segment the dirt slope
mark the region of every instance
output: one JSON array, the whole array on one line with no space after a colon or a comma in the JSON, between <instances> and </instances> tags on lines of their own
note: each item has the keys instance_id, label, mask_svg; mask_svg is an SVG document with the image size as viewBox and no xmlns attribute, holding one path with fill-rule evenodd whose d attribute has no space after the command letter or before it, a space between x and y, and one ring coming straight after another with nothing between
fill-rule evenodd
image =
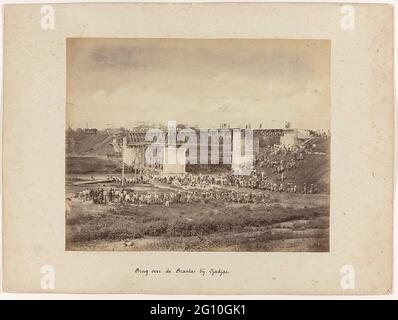
<instances>
[{"instance_id":1,"label":"dirt slope","mask_svg":"<svg viewBox=\"0 0 398 320\"><path fill-rule=\"evenodd\" d=\"M83 131L68 131L66 135L66 144L67 148L66 150L67 154L72 155L81 155L104 156L115 156L116 154L112 145L111 145L113 137L104 131L99 131L95 134L90 134Z\"/></svg>"}]
</instances>

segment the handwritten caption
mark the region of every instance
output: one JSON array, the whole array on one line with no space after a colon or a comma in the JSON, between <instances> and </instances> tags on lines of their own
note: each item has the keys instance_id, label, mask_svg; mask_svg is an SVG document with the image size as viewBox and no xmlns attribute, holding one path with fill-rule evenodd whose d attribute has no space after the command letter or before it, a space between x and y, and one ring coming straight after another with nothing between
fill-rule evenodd
<instances>
[{"instance_id":1,"label":"handwritten caption","mask_svg":"<svg viewBox=\"0 0 398 320\"><path fill-rule=\"evenodd\" d=\"M134 274L138 275L147 276L153 276L166 274L169 275L195 275L215 277L221 277L230 274L228 270L218 268L201 268L195 269L187 268L189 269L179 268L154 269L148 268L138 268L138 267L134 269Z\"/></svg>"}]
</instances>

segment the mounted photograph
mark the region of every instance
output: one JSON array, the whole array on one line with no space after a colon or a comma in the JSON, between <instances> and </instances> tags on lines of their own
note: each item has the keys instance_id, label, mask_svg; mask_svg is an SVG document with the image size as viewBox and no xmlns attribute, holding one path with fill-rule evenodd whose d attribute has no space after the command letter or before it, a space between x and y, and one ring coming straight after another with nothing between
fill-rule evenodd
<instances>
[{"instance_id":1,"label":"mounted photograph","mask_svg":"<svg viewBox=\"0 0 398 320\"><path fill-rule=\"evenodd\" d=\"M271 3L93 3L8 5L4 7L3 160L3 266L3 291L15 293L202 295L350 296L387 295L393 291L394 149L394 6L385 4Z\"/></svg>"},{"instance_id":2,"label":"mounted photograph","mask_svg":"<svg viewBox=\"0 0 398 320\"><path fill-rule=\"evenodd\" d=\"M330 40L324 40L113 38L67 38L65 189L65 243L67 251L188 251L329 252L330 180Z\"/></svg>"}]
</instances>

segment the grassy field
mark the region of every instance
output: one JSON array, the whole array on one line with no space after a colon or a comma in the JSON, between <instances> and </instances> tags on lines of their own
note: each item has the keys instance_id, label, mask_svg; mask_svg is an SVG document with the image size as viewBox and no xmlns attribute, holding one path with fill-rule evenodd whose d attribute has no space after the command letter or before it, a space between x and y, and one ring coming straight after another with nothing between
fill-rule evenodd
<instances>
[{"instance_id":1,"label":"grassy field","mask_svg":"<svg viewBox=\"0 0 398 320\"><path fill-rule=\"evenodd\" d=\"M66 224L66 250L105 250L166 251L173 250L198 251L329 251L329 197L325 195L313 195L270 193L268 204L252 204L224 203L215 201L193 204L177 204L167 207L161 205L141 206L129 204L119 204L101 205L69 199L67 201Z\"/></svg>"}]
</instances>

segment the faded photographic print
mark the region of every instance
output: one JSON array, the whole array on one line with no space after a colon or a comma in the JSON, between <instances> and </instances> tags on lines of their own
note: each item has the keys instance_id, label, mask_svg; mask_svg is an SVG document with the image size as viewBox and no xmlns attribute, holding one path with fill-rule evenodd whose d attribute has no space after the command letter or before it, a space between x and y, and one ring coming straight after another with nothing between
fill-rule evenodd
<instances>
[{"instance_id":1,"label":"faded photographic print","mask_svg":"<svg viewBox=\"0 0 398 320\"><path fill-rule=\"evenodd\" d=\"M66 250L83 251L192 251L329 252L330 137L330 40L216 39L154 39L104 38L68 38L67 43L66 134L65 170Z\"/></svg>"}]
</instances>

